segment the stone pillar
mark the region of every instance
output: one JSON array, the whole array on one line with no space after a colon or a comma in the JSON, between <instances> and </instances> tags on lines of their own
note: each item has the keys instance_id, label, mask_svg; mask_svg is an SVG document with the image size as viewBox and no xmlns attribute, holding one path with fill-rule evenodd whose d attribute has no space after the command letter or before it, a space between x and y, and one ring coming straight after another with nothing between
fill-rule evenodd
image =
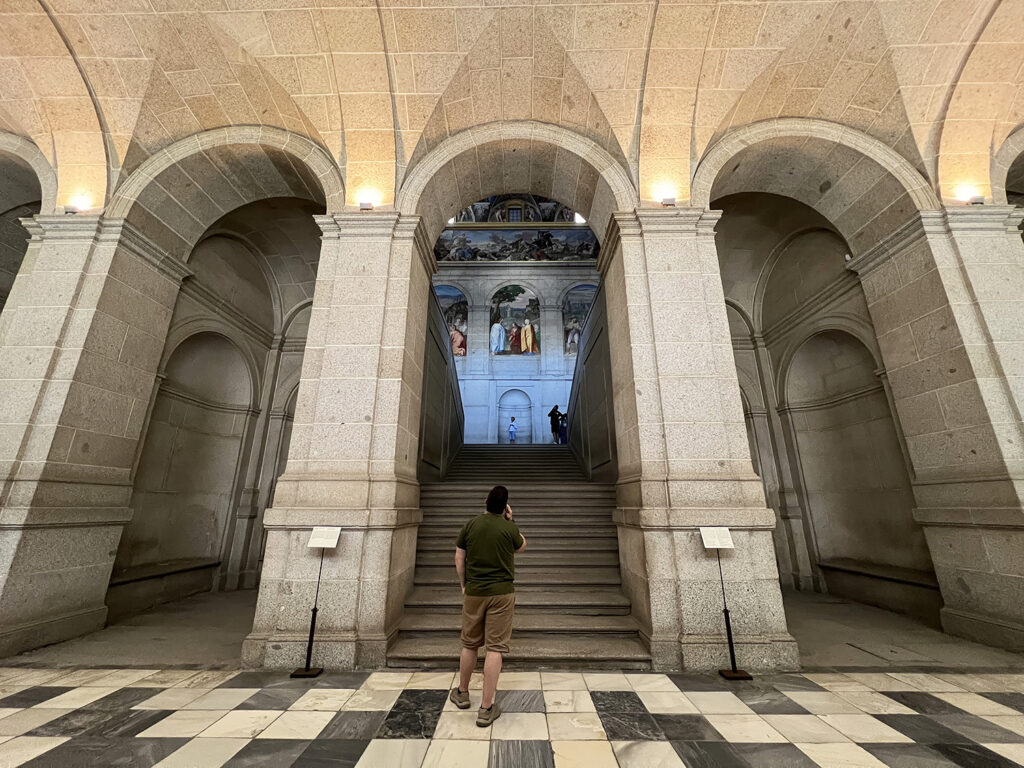
<instances>
[{"instance_id":1,"label":"stone pillar","mask_svg":"<svg viewBox=\"0 0 1024 768\"><path fill-rule=\"evenodd\" d=\"M273 507L264 513L267 542L254 627L243 648L243 660L250 665L294 667L303 661L319 563L318 552L305 548L312 526L341 526L339 547L327 554L323 567L315 660L318 665L339 668L383 666L389 637L396 631L414 574L416 529L421 517L416 476L426 310L433 259L418 218L372 212L318 217L324 235L287 466L277 485Z\"/></svg>"},{"instance_id":2,"label":"stone pillar","mask_svg":"<svg viewBox=\"0 0 1024 768\"><path fill-rule=\"evenodd\" d=\"M39 216L25 222L32 238L0 327L0 372L5 399L0 428L0 617L0 656L70 638L103 627L106 615L105 597L122 528L130 518L131 472L155 382L155 376L180 283L189 270L180 262L165 256L122 222L80 216Z\"/></svg>"},{"instance_id":3,"label":"stone pillar","mask_svg":"<svg viewBox=\"0 0 1024 768\"><path fill-rule=\"evenodd\" d=\"M775 514L765 506L761 482L752 469L713 233L717 212L671 208L616 215L602 255L601 269L605 280L619 470L617 522L624 584L633 601L634 611L649 637L654 665L660 669L713 669L727 664L718 567L714 554L703 551L698 527L730 526L737 547L722 557L740 664L752 669L797 667L797 645L787 633L772 543Z\"/></svg>"},{"instance_id":4,"label":"stone pillar","mask_svg":"<svg viewBox=\"0 0 1024 768\"><path fill-rule=\"evenodd\" d=\"M916 502L915 519L923 526L943 598L942 623L946 631L988 643L1019 649L1024 648L1024 482L1024 431L1021 427L1024 332L1024 250L1017 227L1020 215L1007 207L975 206L923 214L849 265L861 278L882 353L896 415L904 435Z\"/></svg>"}]
</instances>

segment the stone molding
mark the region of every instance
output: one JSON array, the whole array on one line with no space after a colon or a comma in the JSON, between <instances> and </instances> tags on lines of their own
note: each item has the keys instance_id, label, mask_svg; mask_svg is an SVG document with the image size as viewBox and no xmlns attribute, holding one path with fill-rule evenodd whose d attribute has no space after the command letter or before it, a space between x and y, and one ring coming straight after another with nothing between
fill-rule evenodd
<instances>
[{"instance_id":1,"label":"stone molding","mask_svg":"<svg viewBox=\"0 0 1024 768\"><path fill-rule=\"evenodd\" d=\"M831 407L859 399L870 394L878 392L884 392L884 387L880 383L868 385L833 397L791 404L780 404L775 410L780 414L815 411Z\"/></svg>"},{"instance_id":2,"label":"stone molding","mask_svg":"<svg viewBox=\"0 0 1024 768\"><path fill-rule=\"evenodd\" d=\"M1016 159L1024 154L1024 126L1020 126L1008 136L990 160L990 180L992 201L998 206L1002 206L1008 203L1005 186L1007 176L1011 166Z\"/></svg>"}]
</instances>

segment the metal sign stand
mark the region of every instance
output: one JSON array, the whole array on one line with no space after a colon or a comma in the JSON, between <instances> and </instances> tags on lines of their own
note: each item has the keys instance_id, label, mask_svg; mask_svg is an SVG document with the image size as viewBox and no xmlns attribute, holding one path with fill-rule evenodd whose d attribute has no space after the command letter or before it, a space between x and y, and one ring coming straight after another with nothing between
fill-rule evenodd
<instances>
[{"instance_id":1,"label":"metal sign stand","mask_svg":"<svg viewBox=\"0 0 1024 768\"><path fill-rule=\"evenodd\" d=\"M290 678L313 678L323 673L323 668L317 667L311 667L314 639L318 610L318 598L324 558L327 549L333 549L337 546L341 529L333 527L315 527L312 532L307 547L320 549L320 561L316 588L313 606L311 610L311 619L304 667L295 670L291 673Z\"/></svg>"},{"instance_id":2,"label":"metal sign stand","mask_svg":"<svg viewBox=\"0 0 1024 768\"><path fill-rule=\"evenodd\" d=\"M714 549L717 557L723 600L723 610L730 661L730 669L719 669L719 675L729 680L751 680L752 676L748 672L737 668L733 635L731 625L730 614L727 603L721 557L721 550L735 548L728 527L701 527L700 532L705 549Z\"/></svg>"}]
</instances>

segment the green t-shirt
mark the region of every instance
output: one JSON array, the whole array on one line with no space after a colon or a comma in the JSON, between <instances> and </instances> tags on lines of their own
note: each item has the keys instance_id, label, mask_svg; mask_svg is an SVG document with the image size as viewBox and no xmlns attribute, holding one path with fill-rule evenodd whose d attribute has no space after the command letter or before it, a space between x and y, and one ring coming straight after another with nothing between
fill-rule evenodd
<instances>
[{"instance_id":1,"label":"green t-shirt","mask_svg":"<svg viewBox=\"0 0 1024 768\"><path fill-rule=\"evenodd\" d=\"M460 532L456 547L466 550L466 594L472 596L487 596L514 593L514 553L524 542L517 525L503 516L484 513L468 521Z\"/></svg>"}]
</instances>

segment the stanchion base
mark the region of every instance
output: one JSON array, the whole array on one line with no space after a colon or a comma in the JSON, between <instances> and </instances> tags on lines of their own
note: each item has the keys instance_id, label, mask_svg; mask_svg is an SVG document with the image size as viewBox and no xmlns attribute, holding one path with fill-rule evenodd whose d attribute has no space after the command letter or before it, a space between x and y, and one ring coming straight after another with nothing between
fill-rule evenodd
<instances>
[{"instance_id":1,"label":"stanchion base","mask_svg":"<svg viewBox=\"0 0 1024 768\"><path fill-rule=\"evenodd\" d=\"M753 680L752 676L747 671L741 670L722 669L718 671L722 677L728 680Z\"/></svg>"},{"instance_id":2,"label":"stanchion base","mask_svg":"<svg viewBox=\"0 0 1024 768\"><path fill-rule=\"evenodd\" d=\"M307 669L303 668L298 668L290 674L290 678L313 678L318 676L323 672L323 668L311 668Z\"/></svg>"}]
</instances>

